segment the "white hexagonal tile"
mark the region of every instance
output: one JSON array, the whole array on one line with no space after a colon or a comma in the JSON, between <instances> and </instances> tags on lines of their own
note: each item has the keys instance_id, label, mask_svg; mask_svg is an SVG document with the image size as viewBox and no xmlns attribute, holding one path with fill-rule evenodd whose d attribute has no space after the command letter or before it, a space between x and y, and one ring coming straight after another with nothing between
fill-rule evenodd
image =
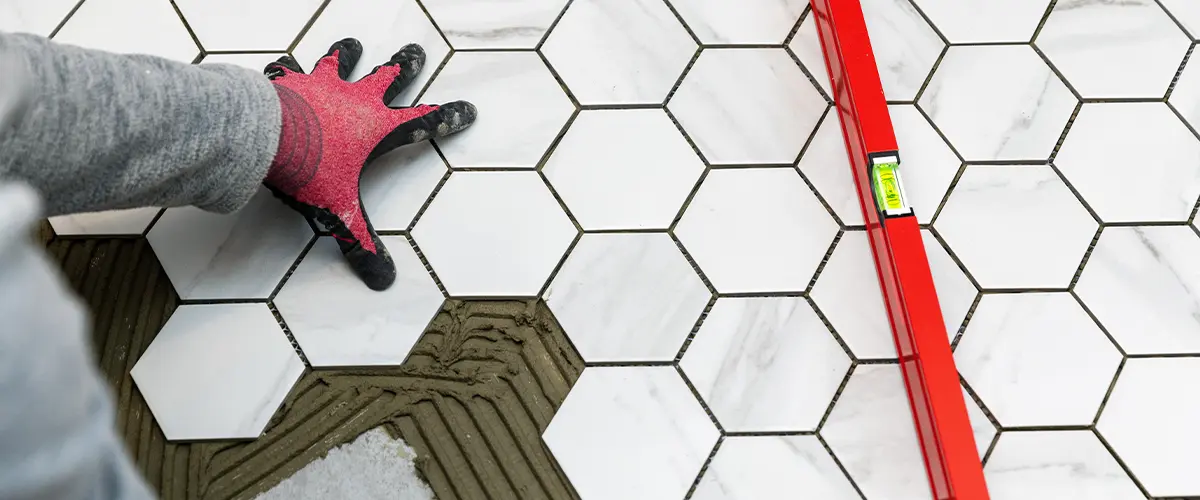
<instances>
[{"instance_id":1,"label":"white hexagonal tile","mask_svg":"<svg viewBox=\"0 0 1200 500\"><path fill-rule=\"evenodd\" d=\"M461 52L454 55L422 97L422 101L435 103L468 100L481 110L475 124L462 132L437 141L451 166L457 168L535 168L551 144L576 109L536 52L519 52Z\"/></svg>"},{"instance_id":2,"label":"white hexagonal tile","mask_svg":"<svg viewBox=\"0 0 1200 500\"><path fill-rule=\"evenodd\" d=\"M305 368L266 304L183 305L176 310L132 369L131 374L167 440L250 439L257 438Z\"/></svg>"},{"instance_id":3,"label":"white hexagonal tile","mask_svg":"<svg viewBox=\"0 0 1200 500\"><path fill-rule=\"evenodd\" d=\"M655 500L684 497L719 437L719 432L673 366L654 367L591 367L584 370L542 437L581 498Z\"/></svg>"},{"instance_id":4,"label":"white hexagonal tile","mask_svg":"<svg viewBox=\"0 0 1200 500\"><path fill-rule=\"evenodd\" d=\"M367 74L375 67L385 62L402 47L410 43L419 43L427 55L425 67L405 90L393 101L392 105L408 105L412 103L438 67L450 53L450 47L416 0L358 0L354 2L334 1L329 3L294 50L293 54L304 68L311 68L328 50L330 45L346 37L356 37L363 45L362 59L351 75L351 80L356 80Z\"/></svg>"},{"instance_id":5,"label":"white hexagonal tile","mask_svg":"<svg viewBox=\"0 0 1200 500\"><path fill-rule=\"evenodd\" d=\"M54 41L117 53L149 54L190 64L201 52L170 3L153 0L89 0L82 3L71 17L56 34Z\"/></svg>"},{"instance_id":6,"label":"white hexagonal tile","mask_svg":"<svg viewBox=\"0 0 1200 500\"><path fill-rule=\"evenodd\" d=\"M800 17L808 3L801 0L744 0L738 3L716 2L705 0L673 0L671 4L703 44L778 44L783 42Z\"/></svg>"},{"instance_id":7,"label":"white hexagonal tile","mask_svg":"<svg viewBox=\"0 0 1200 500\"><path fill-rule=\"evenodd\" d=\"M1200 358L1169 358L1147 359L1128 359L1095 427L1152 497L1200 496L1200 475L1196 474L1193 457L1200 443L1200 397L1182 386L1200 378Z\"/></svg>"},{"instance_id":8,"label":"white hexagonal tile","mask_svg":"<svg viewBox=\"0 0 1200 500\"><path fill-rule=\"evenodd\" d=\"M805 290L838 231L838 226L794 169L786 168L714 170L709 173L675 230L677 236L719 292L727 293L746 292L799 291Z\"/></svg>"},{"instance_id":9,"label":"white hexagonal tile","mask_svg":"<svg viewBox=\"0 0 1200 500\"><path fill-rule=\"evenodd\" d=\"M670 361L674 359L711 298L711 293L670 237L664 233L649 234L586 234L572 250L544 295L546 302L584 360L588 362L609 361Z\"/></svg>"},{"instance_id":10,"label":"white hexagonal tile","mask_svg":"<svg viewBox=\"0 0 1200 500\"><path fill-rule=\"evenodd\" d=\"M914 105L892 105L888 106L901 156L904 193L917 215L919 223L928 224L943 200L962 162Z\"/></svg>"},{"instance_id":11,"label":"white hexagonal tile","mask_svg":"<svg viewBox=\"0 0 1200 500\"><path fill-rule=\"evenodd\" d=\"M798 58L827 96L832 94L829 89L830 82L826 65L816 26L815 16L810 13L804 18L797 32L789 44L788 47Z\"/></svg>"},{"instance_id":12,"label":"white hexagonal tile","mask_svg":"<svg viewBox=\"0 0 1200 500\"><path fill-rule=\"evenodd\" d=\"M322 0L293 0L284 5L272 0L175 0L176 4L203 47L208 51L239 50L286 50L322 4Z\"/></svg>"},{"instance_id":13,"label":"white hexagonal tile","mask_svg":"<svg viewBox=\"0 0 1200 500\"><path fill-rule=\"evenodd\" d=\"M820 432L829 446L866 497L893 500L926 500L932 497L900 369L894 364L878 365L857 365Z\"/></svg>"},{"instance_id":14,"label":"white hexagonal tile","mask_svg":"<svg viewBox=\"0 0 1200 500\"><path fill-rule=\"evenodd\" d=\"M947 39L952 43L1009 42L1028 42L1032 37L1051 0L1010 0L1003 2L996 2L992 0L913 0Z\"/></svg>"},{"instance_id":15,"label":"white hexagonal tile","mask_svg":"<svg viewBox=\"0 0 1200 500\"><path fill-rule=\"evenodd\" d=\"M162 209L151 207L143 208L64 215L50 217L49 222L57 235L142 235Z\"/></svg>"},{"instance_id":16,"label":"white hexagonal tile","mask_svg":"<svg viewBox=\"0 0 1200 500\"><path fill-rule=\"evenodd\" d=\"M396 268L396 280L390 288L381 292L370 290L350 270L336 242L330 237L320 238L309 251L274 299L274 303L312 367L400 365L442 304L443 295L404 236L380 236L381 240L394 260Z\"/></svg>"},{"instance_id":17,"label":"white hexagonal tile","mask_svg":"<svg viewBox=\"0 0 1200 500\"><path fill-rule=\"evenodd\" d=\"M578 232L535 172L460 172L454 173L435 197L412 231L413 237L449 293L455 296L534 296L538 293Z\"/></svg>"},{"instance_id":18,"label":"white hexagonal tile","mask_svg":"<svg viewBox=\"0 0 1200 500\"><path fill-rule=\"evenodd\" d=\"M1068 286L1099 226L1049 166L969 166L958 182L934 226L983 289L1020 288L1064 288Z\"/></svg>"},{"instance_id":19,"label":"white hexagonal tile","mask_svg":"<svg viewBox=\"0 0 1200 500\"><path fill-rule=\"evenodd\" d=\"M695 53L697 45L664 2L657 0L630 0L614 4L605 0L577 0L572 2L541 48L542 52L581 104L657 104L663 101Z\"/></svg>"},{"instance_id":20,"label":"white hexagonal tile","mask_svg":"<svg viewBox=\"0 0 1200 500\"><path fill-rule=\"evenodd\" d=\"M8 0L0 4L0 31L36 34L42 36L49 36L78 3L78 0Z\"/></svg>"},{"instance_id":21,"label":"white hexagonal tile","mask_svg":"<svg viewBox=\"0 0 1200 500\"><path fill-rule=\"evenodd\" d=\"M703 52L686 76L667 106L708 161L715 164L794 163L826 109L827 103L791 57L783 49L711 49Z\"/></svg>"},{"instance_id":22,"label":"white hexagonal tile","mask_svg":"<svg viewBox=\"0 0 1200 500\"><path fill-rule=\"evenodd\" d=\"M954 338L978 296L978 290L975 286L938 240L927 230L922 230L922 237L927 257L949 338Z\"/></svg>"},{"instance_id":23,"label":"white hexagonal tile","mask_svg":"<svg viewBox=\"0 0 1200 500\"><path fill-rule=\"evenodd\" d=\"M850 360L805 299L798 297L720 298L707 316L679 364L725 430L732 432L814 430L827 410L850 365Z\"/></svg>"},{"instance_id":24,"label":"white hexagonal tile","mask_svg":"<svg viewBox=\"0 0 1200 500\"><path fill-rule=\"evenodd\" d=\"M997 429L992 423L979 405L967 392L964 387L963 392L963 396L978 454L981 458L986 453L997 433Z\"/></svg>"},{"instance_id":25,"label":"white hexagonal tile","mask_svg":"<svg viewBox=\"0 0 1200 500\"><path fill-rule=\"evenodd\" d=\"M1026 45L1014 46L956 46L949 48L918 103L966 161L1046 160L1053 150L1077 104L1076 98L1033 49Z\"/></svg>"},{"instance_id":26,"label":"white hexagonal tile","mask_svg":"<svg viewBox=\"0 0 1200 500\"><path fill-rule=\"evenodd\" d=\"M1072 296L1066 293L984 294L954 352L958 371L1004 427L1066 425L1088 425L1092 422L1123 356Z\"/></svg>"},{"instance_id":27,"label":"white hexagonal tile","mask_svg":"<svg viewBox=\"0 0 1200 500\"><path fill-rule=\"evenodd\" d=\"M704 170L704 165L664 111L656 109L584 111L574 120L542 170L584 230L621 229L666 229L674 219Z\"/></svg>"},{"instance_id":28,"label":"white hexagonal tile","mask_svg":"<svg viewBox=\"0 0 1200 500\"><path fill-rule=\"evenodd\" d=\"M1093 2L1086 0L1059 1L1043 26L1035 42L1077 92L1086 98L1163 98L1192 41L1161 8L1155 0L1127 0L1120 2Z\"/></svg>"},{"instance_id":29,"label":"white hexagonal tile","mask_svg":"<svg viewBox=\"0 0 1200 500\"><path fill-rule=\"evenodd\" d=\"M799 169L844 224L852 226L861 226L865 224L858 192L854 180L839 119L836 112L826 114L800 160L798 164Z\"/></svg>"},{"instance_id":30,"label":"white hexagonal tile","mask_svg":"<svg viewBox=\"0 0 1200 500\"><path fill-rule=\"evenodd\" d=\"M374 227L378 230L407 230L417 213L446 174L447 167L430 142L421 142L402 147L377 158L364 169L360 182L361 198L365 209Z\"/></svg>"},{"instance_id":31,"label":"white hexagonal tile","mask_svg":"<svg viewBox=\"0 0 1200 500\"><path fill-rule=\"evenodd\" d=\"M258 71L263 71L267 65L278 60L278 59L287 54L283 52L275 53L256 53L234 54L206 54L200 64L231 64Z\"/></svg>"},{"instance_id":32,"label":"white hexagonal tile","mask_svg":"<svg viewBox=\"0 0 1200 500\"><path fill-rule=\"evenodd\" d=\"M945 47L945 43L929 25L917 10L908 1L884 0L864 0L861 5L868 32L872 41L872 50L878 69L885 96L889 100L911 101L928 77L935 63ZM895 129L899 132L903 129L897 125Z\"/></svg>"},{"instance_id":33,"label":"white hexagonal tile","mask_svg":"<svg viewBox=\"0 0 1200 500\"><path fill-rule=\"evenodd\" d=\"M773 498L809 498L827 500L849 500L861 498L816 436L762 436L730 437L724 440L690 498L694 500L755 500Z\"/></svg>"},{"instance_id":34,"label":"white hexagonal tile","mask_svg":"<svg viewBox=\"0 0 1200 500\"><path fill-rule=\"evenodd\" d=\"M521 0L498 2L483 0L425 0L424 6L455 49L534 48L544 36L547 30L562 11L567 2L563 0Z\"/></svg>"},{"instance_id":35,"label":"white hexagonal tile","mask_svg":"<svg viewBox=\"0 0 1200 500\"><path fill-rule=\"evenodd\" d=\"M185 300L210 299L267 299L313 237L313 232L303 217L282 203L263 187L247 205L234 214L218 214L191 207L168 208L146 237L180 297Z\"/></svg>"},{"instance_id":36,"label":"white hexagonal tile","mask_svg":"<svg viewBox=\"0 0 1200 500\"><path fill-rule=\"evenodd\" d=\"M1200 252L1200 239L1189 226L1108 227L1102 233L1075 287L1077 294L1121 347L1129 354L1165 354L1200 353L1200 316L1197 311L1200 300L1200 265L1195 258Z\"/></svg>"},{"instance_id":37,"label":"white hexagonal tile","mask_svg":"<svg viewBox=\"0 0 1200 500\"><path fill-rule=\"evenodd\" d=\"M1191 34L1192 38L1196 38L1200 37L1200 4L1191 0L1160 0L1160 2L1175 19Z\"/></svg>"},{"instance_id":38,"label":"white hexagonal tile","mask_svg":"<svg viewBox=\"0 0 1200 500\"><path fill-rule=\"evenodd\" d=\"M1104 222L1167 221L1186 222L1200 195L1200 142L1164 103L1107 103L1103 104L1085 104L1076 118L1054 163ZM1137 165L1137 175L1128 175L1130 165Z\"/></svg>"},{"instance_id":39,"label":"white hexagonal tile","mask_svg":"<svg viewBox=\"0 0 1200 500\"><path fill-rule=\"evenodd\" d=\"M1083 498L1099 500L1129 500L1146 498L1091 430L1073 430L1072 431L1006 432L1002 434L984 470L991 497L996 500L1021 500L1031 498Z\"/></svg>"}]
</instances>

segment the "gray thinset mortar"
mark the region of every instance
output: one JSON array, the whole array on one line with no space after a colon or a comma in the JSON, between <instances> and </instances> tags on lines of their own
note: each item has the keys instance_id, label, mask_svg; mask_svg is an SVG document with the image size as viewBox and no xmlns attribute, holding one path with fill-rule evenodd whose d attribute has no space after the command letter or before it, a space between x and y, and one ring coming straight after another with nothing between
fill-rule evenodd
<instances>
[{"instance_id":1,"label":"gray thinset mortar","mask_svg":"<svg viewBox=\"0 0 1200 500\"><path fill-rule=\"evenodd\" d=\"M418 451L417 466L439 499L575 499L579 498L539 437L584 367L544 303L532 301L447 301L402 367L389 369L320 370L307 372L295 386L261 438L248 442L167 443L128 372L180 302L145 239L56 239L47 246L95 315L95 351L102 370L113 387L118 410L117 426L147 480L166 500L254 498L328 451L380 425Z\"/></svg>"}]
</instances>

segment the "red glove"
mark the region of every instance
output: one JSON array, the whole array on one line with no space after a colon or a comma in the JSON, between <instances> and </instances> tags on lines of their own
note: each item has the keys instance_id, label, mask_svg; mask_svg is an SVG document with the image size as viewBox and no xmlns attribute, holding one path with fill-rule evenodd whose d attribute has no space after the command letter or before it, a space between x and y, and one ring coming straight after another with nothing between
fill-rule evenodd
<instances>
[{"instance_id":1,"label":"red glove","mask_svg":"<svg viewBox=\"0 0 1200 500\"><path fill-rule=\"evenodd\" d=\"M363 208L359 190L360 175L365 164L397 147L459 132L474 122L476 111L474 106L464 100L443 105L394 108L387 106L413 79L425 63L425 54L419 45L406 45L388 61L357 82L346 81L361 56L362 46L357 40L350 38L334 43L326 56L318 61L311 74L305 74L293 58L286 56L268 66L264 72L274 83L280 99L283 118L278 152L264 183L277 196L305 216L328 229L336 239L351 268L373 290L387 289L395 279L394 263L373 228Z\"/></svg>"}]
</instances>

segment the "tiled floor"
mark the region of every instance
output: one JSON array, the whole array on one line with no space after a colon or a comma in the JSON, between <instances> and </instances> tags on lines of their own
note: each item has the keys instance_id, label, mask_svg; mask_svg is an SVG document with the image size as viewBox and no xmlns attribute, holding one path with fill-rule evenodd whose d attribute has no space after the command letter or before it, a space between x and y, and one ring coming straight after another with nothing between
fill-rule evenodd
<instances>
[{"instance_id":1,"label":"tiled floor","mask_svg":"<svg viewBox=\"0 0 1200 500\"><path fill-rule=\"evenodd\" d=\"M469 99L481 109L478 124L457 137L392 153L367 170L363 196L400 268L396 287L383 294L368 293L342 266L333 245L265 195L237 215L221 217L181 208L55 218L58 235L146 235L184 302L133 372L169 439L255 437L304 367L398 365L445 297L544 297L588 366L543 437L583 499L930 498L836 118L829 112L828 87L813 20L803 0L333 0L321 1L0 0L0 29L31 31L70 43L125 52L148 52L188 63L233 63L256 69L286 51L308 66L341 36L358 36L367 48L358 76L407 42L420 42L430 57L425 72L397 104ZM1200 192L1200 64L1187 63L1200 31L1200 5L1190 0L862 0L903 157L906 185L920 219L993 499L1199 497L1200 395L1186 388L1200 380L1200 244L1195 212ZM292 352L272 313L287 326L304 357ZM215 389L238 395L213 414Z\"/></svg>"}]
</instances>

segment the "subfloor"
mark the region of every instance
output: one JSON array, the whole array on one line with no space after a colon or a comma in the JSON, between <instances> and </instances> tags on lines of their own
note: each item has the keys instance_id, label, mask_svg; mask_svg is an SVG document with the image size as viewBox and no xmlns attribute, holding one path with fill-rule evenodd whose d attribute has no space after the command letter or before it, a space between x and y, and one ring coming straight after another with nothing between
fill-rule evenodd
<instances>
[{"instance_id":1,"label":"subfloor","mask_svg":"<svg viewBox=\"0 0 1200 500\"><path fill-rule=\"evenodd\" d=\"M372 165L363 181L364 199L400 270L394 288L371 293L351 277L333 243L268 196L258 196L239 214L219 217L183 207L55 218L48 246L96 313L96 353L117 394L120 431L152 484L167 498L252 498L335 447L379 427L414 447L418 469L439 498L729 499L808 498L925 499L929 495L828 87L812 18L802 0L295 0L0 0L0 29L36 32L63 42L123 52L146 52L188 63L232 63L256 69L287 52L309 68L334 40L354 35L367 47L359 76L406 43L421 42L430 58L424 72L395 105L468 99L480 108L479 123L456 137L395 152ZM901 150L905 187L920 219L993 499L1200 498L1195 451L1200 447L1200 355L1200 238L1195 220L1200 188L1200 69L1188 64L1200 27L1200 3L1189 0L862 0Z\"/></svg>"}]
</instances>

